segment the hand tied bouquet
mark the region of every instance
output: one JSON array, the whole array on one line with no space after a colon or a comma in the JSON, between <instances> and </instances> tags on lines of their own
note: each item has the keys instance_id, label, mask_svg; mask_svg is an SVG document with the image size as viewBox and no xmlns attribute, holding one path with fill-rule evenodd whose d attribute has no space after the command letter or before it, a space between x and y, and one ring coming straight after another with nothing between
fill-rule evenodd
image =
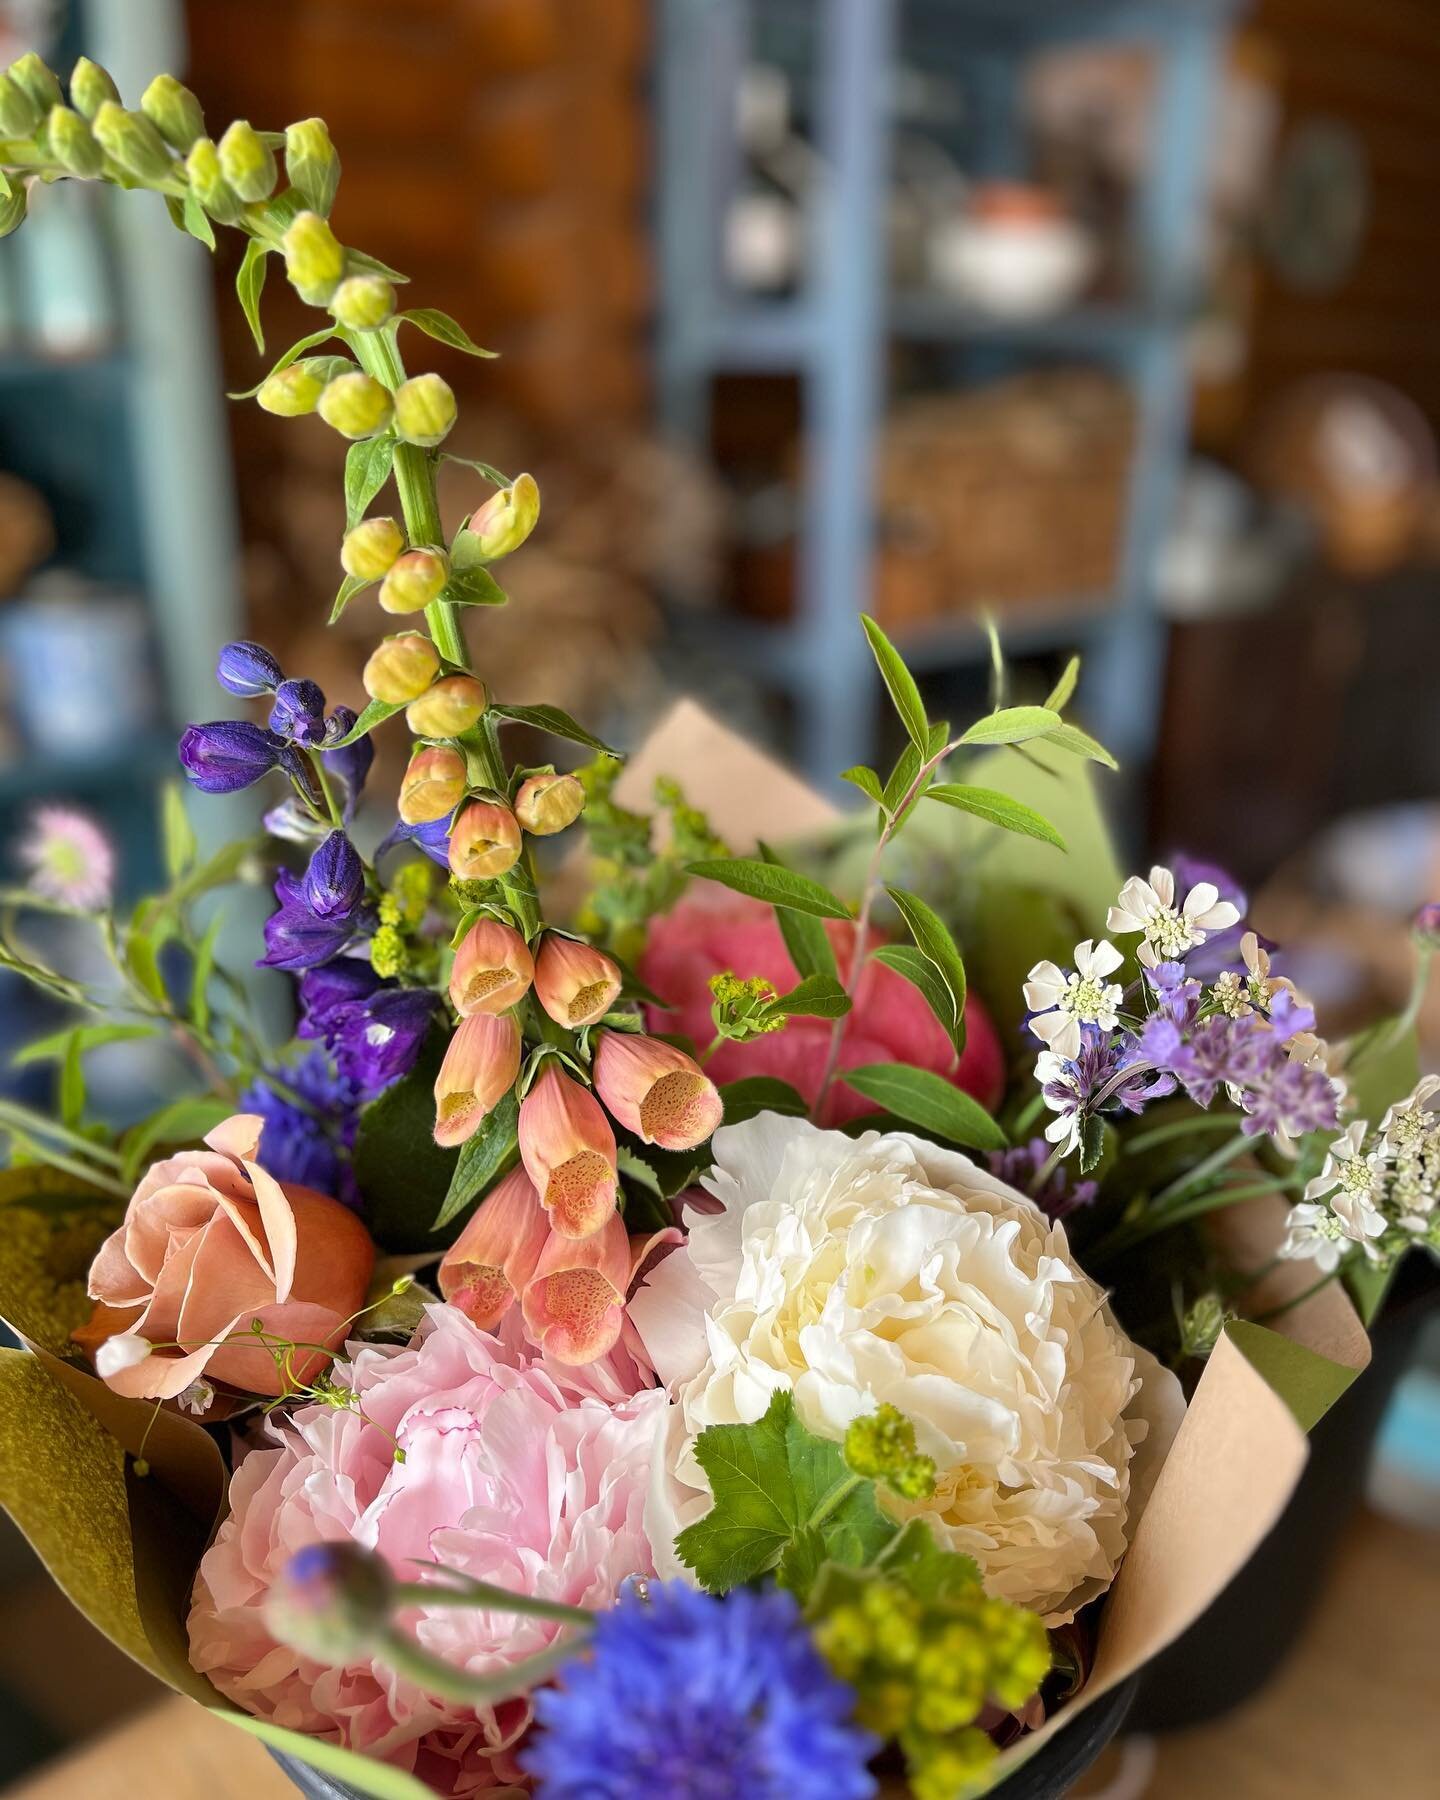
<instances>
[{"instance_id":1,"label":"hand tied bouquet","mask_svg":"<svg viewBox=\"0 0 1440 1800\"><path fill-rule=\"evenodd\" d=\"M402 328L483 355L447 314L398 305L399 273L342 244L328 225L340 164L322 121L208 137L196 97L164 75L127 111L103 69L82 60L63 91L33 55L0 74L0 215L17 227L30 181L70 177L159 192L180 228L212 248L217 225L246 236L237 288L255 333L270 259L324 318L253 390L271 414L318 417L348 440L338 613L367 593L409 622L370 655L359 716L249 642L220 650L219 685L263 714L188 727L179 760L201 794L276 783L266 836L202 859L177 794L165 798L168 886L122 918L108 905L110 847L83 821L51 814L25 847L31 883L5 892L4 964L81 1014L26 1056L59 1065L55 1114L0 1102L11 1154L0 1215L0 1309L25 1347L0 1360L0 1497L95 1623L161 1677L255 1734L373 1794L869 1796L895 1770L921 1800L980 1792L1201 1610L1268 1528L1303 1459L1303 1432L1364 1359L1344 1289L1370 1314L1403 1253L1440 1244L1438 1082L1416 1080L1413 1013L1332 1046L1224 875L1181 863L1121 882L1084 771L1108 755L1065 717L1078 664L1041 705L1007 705L998 648L994 708L962 732L933 721L894 646L863 622L908 742L891 773L848 771L868 808L782 855L755 839L767 767L737 743L682 773L719 802L705 813L670 779L648 799L600 740L552 706L501 702L472 669L462 616L506 599L493 571L537 525L536 482L468 464L493 492L447 533L435 487L457 406L444 380L401 364ZM277 861L260 965L292 975L300 1023L290 1044L267 1043L204 906L266 855ZM185 1052L200 1082L118 1133L87 1110L86 1059L107 1044L158 1037ZM99 989L44 963L20 934L45 912L96 921L116 976ZM372 732L402 710L414 741L389 831L361 854ZM534 851L584 819L589 881L577 913L560 923ZM506 727L594 751L578 773L505 755ZM1435 938L1420 921L1416 1005Z\"/></svg>"}]
</instances>

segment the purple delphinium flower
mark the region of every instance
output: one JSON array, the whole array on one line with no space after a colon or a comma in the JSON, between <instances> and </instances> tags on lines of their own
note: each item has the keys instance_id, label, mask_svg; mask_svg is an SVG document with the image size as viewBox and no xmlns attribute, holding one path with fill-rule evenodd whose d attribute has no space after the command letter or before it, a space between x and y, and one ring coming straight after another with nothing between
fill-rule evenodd
<instances>
[{"instance_id":1,"label":"purple delphinium flower","mask_svg":"<svg viewBox=\"0 0 1440 1800\"><path fill-rule=\"evenodd\" d=\"M372 738L367 734L353 743L337 748L322 748L322 761L327 773L341 783L343 790L343 815L347 823L353 817L374 760L375 752ZM357 722L358 715L349 707L337 706L326 722L323 744L334 745L347 736Z\"/></svg>"},{"instance_id":2,"label":"purple delphinium flower","mask_svg":"<svg viewBox=\"0 0 1440 1800\"><path fill-rule=\"evenodd\" d=\"M295 970L309 969L338 955L354 937L362 922L365 892L363 867L357 853L342 832L334 831L315 851L302 878L282 869L274 882L279 908L264 924L266 951L258 966Z\"/></svg>"},{"instance_id":3,"label":"purple delphinium flower","mask_svg":"<svg viewBox=\"0 0 1440 1800\"><path fill-rule=\"evenodd\" d=\"M325 696L317 683L307 679L289 679L281 682L275 691L269 722L270 729L284 739L307 746L319 746L325 735Z\"/></svg>"},{"instance_id":4,"label":"purple delphinium flower","mask_svg":"<svg viewBox=\"0 0 1440 1800\"><path fill-rule=\"evenodd\" d=\"M263 646L251 641L242 640L225 645L220 652L215 676L221 687L240 698L257 698L274 691L283 680L283 672L276 658Z\"/></svg>"},{"instance_id":5,"label":"purple delphinium flower","mask_svg":"<svg viewBox=\"0 0 1440 1800\"><path fill-rule=\"evenodd\" d=\"M341 957L327 964L303 972L299 977L298 990L302 1016L298 1031L302 1037L317 1038L327 1041L346 1016L346 1009L370 999L384 984L368 962L352 957Z\"/></svg>"},{"instance_id":6,"label":"purple delphinium flower","mask_svg":"<svg viewBox=\"0 0 1440 1800\"><path fill-rule=\"evenodd\" d=\"M302 1018L297 1031L301 1037L320 1039L328 1047L339 1071L350 1080L363 1098L370 1099L411 1070L434 1017L439 998L428 989L396 987L382 982L367 963L344 957L302 974L299 985Z\"/></svg>"},{"instance_id":7,"label":"purple delphinium flower","mask_svg":"<svg viewBox=\"0 0 1440 1800\"><path fill-rule=\"evenodd\" d=\"M354 1084L335 1069L323 1051L315 1047L297 1061L276 1068L270 1073L296 1095L299 1104L286 1098L265 1081L257 1080L238 1097L240 1111L257 1114L264 1120L264 1165L278 1181L307 1187L354 1207L359 1200L348 1157L357 1133L360 1096Z\"/></svg>"},{"instance_id":8,"label":"purple delphinium flower","mask_svg":"<svg viewBox=\"0 0 1440 1800\"><path fill-rule=\"evenodd\" d=\"M876 1790L866 1763L878 1745L852 1721L855 1694L830 1671L815 1647L795 1599L786 1592L737 1588L721 1599L677 1583L651 1583L647 1601L629 1597L599 1615L589 1647L562 1668L557 1685L536 1691L533 1707L541 1728L519 1759L551 1800L631 1800L640 1793L671 1800L867 1800Z\"/></svg>"},{"instance_id":9,"label":"purple delphinium flower","mask_svg":"<svg viewBox=\"0 0 1440 1800\"><path fill-rule=\"evenodd\" d=\"M250 786L279 766L293 773L299 763L294 751L277 735L249 721L215 721L187 727L180 738L179 757L188 779L198 790L210 794L232 794Z\"/></svg>"},{"instance_id":10,"label":"purple delphinium flower","mask_svg":"<svg viewBox=\"0 0 1440 1800\"><path fill-rule=\"evenodd\" d=\"M1028 1143L988 1154L990 1172L1031 1199L1052 1222L1060 1221L1076 1210L1093 1204L1099 1191L1097 1182L1087 1180L1073 1181L1064 1164L1057 1165L1038 1189L1033 1186L1052 1153L1052 1146L1043 1138L1032 1138Z\"/></svg>"},{"instance_id":11,"label":"purple delphinium flower","mask_svg":"<svg viewBox=\"0 0 1440 1800\"><path fill-rule=\"evenodd\" d=\"M441 819L417 825L399 822L375 851L376 864L393 848L403 843L412 842L432 860L447 869L449 865L449 818Z\"/></svg>"},{"instance_id":12,"label":"purple delphinium flower","mask_svg":"<svg viewBox=\"0 0 1440 1800\"><path fill-rule=\"evenodd\" d=\"M365 885L364 866L358 853L343 832L335 830L328 835L310 858L303 880L304 902L315 915L322 918L353 918L364 899Z\"/></svg>"}]
</instances>

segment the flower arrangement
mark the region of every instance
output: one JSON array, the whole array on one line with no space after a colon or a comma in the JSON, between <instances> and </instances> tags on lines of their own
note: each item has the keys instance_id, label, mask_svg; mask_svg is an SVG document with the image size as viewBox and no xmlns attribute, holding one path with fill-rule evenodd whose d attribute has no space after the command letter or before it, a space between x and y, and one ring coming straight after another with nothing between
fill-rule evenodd
<instances>
[{"instance_id":1,"label":"flower arrangement","mask_svg":"<svg viewBox=\"0 0 1440 1800\"><path fill-rule=\"evenodd\" d=\"M321 319L251 391L272 415L317 418L349 441L336 616L371 600L402 623L367 660L358 715L248 641L219 651L217 682L249 715L190 725L178 745L183 774L201 795L274 785L264 836L201 858L178 791L164 799L168 886L122 917L112 906L112 848L87 820L48 812L22 849L29 885L4 891L3 963L78 1014L24 1054L58 1068L53 1114L0 1102L11 1165L0 1181L0 1309L25 1348L0 1355L0 1496L89 1616L160 1677L266 1741L376 1795L871 1795L888 1768L921 1800L977 1794L1196 1615L1268 1528L1303 1459L1303 1430L1362 1362L1346 1290L1368 1317L1408 1248L1440 1249L1438 1084L1416 1079L1412 1013L1332 1046L1224 875L1179 862L1121 882L1090 788L1108 753L1067 718L1078 661L1041 705L1009 703L997 644L993 709L961 731L933 720L895 647L862 621L907 742L892 771L848 770L867 807L811 843L769 847L747 816L756 783L710 768L734 824L709 817L668 777L648 802L601 739L554 706L499 698L472 667L464 620L506 601L495 571L537 526L538 485L473 462L477 503L447 530L435 489L457 405L441 375L406 371L402 342L485 355L447 314L400 304L402 276L333 233L339 157L317 118L273 134L236 121L212 142L195 96L161 75L129 111L103 69L81 60L67 89L32 55L0 75L0 214L15 229L31 182L70 177L160 193L178 227L213 249L217 227L246 237L237 291L261 350L260 293L274 264ZM245 981L221 962L214 892L269 865L275 893L257 962L291 977L299 1023L278 1047L256 1025ZM88 1109L86 1059L104 1045L151 1037L177 1046L192 1077L160 1110L117 1131ZM93 922L116 972L102 987L50 967L28 943L26 920L48 912ZM414 744L387 829L363 852L373 733L402 711ZM588 841L579 909L557 911L542 841L579 828ZM593 754L577 771L526 758L546 738ZM1229 1524L1206 1558L1193 1542L1215 1516ZM1420 923L1416 1005L1435 940Z\"/></svg>"}]
</instances>

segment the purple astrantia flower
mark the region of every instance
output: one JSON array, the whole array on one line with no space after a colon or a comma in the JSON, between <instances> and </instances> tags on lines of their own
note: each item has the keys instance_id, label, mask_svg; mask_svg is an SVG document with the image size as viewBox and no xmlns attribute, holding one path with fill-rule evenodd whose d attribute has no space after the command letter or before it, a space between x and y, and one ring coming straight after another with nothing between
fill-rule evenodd
<instances>
[{"instance_id":1,"label":"purple astrantia flower","mask_svg":"<svg viewBox=\"0 0 1440 1800\"><path fill-rule=\"evenodd\" d=\"M317 683L307 679L289 679L281 682L276 690L269 718L270 729L282 738L309 747L319 746L325 735L325 696Z\"/></svg>"},{"instance_id":2,"label":"purple astrantia flower","mask_svg":"<svg viewBox=\"0 0 1440 1800\"><path fill-rule=\"evenodd\" d=\"M259 1115L264 1121L265 1169L279 1181L304 1186L356 1207L359 1197L348 1156L355 1140L362 1097L352 1081L336 1070L324 1052L316 1047L296 1061L275 1068L270 1074L297 1097L293 1102L264 1080L257 1080L239 1096L239 1110Z\"/></svg>"},{"instance_id":3,"label":"purple astrantia flower","mask_svg":"<svg viewBox=\"0 0 1440 1800\"><path fill-rule=\"evenodd\" d=\"M1087 1180L1074 1181L1063 1164L1057 1165L1038 1189L1033 1186L1052 1153L1052 1146L1043 1138L1033 1138L1028 1143L990 1154L988 1160L990 1172L1031 1199L1052 1222L1061 1220L1077 1209L1092 1205L1098 1194L1098 1183Z\"/></svg>"},{"instance_id":4,"label":"purple astrantia flower","mask_svg":"<svg viewBox=\"0 0 1440 1800\"><path fill-rule=\"evenodd\" d=\"M365 898L364 869L357 853L342 832L333 831L313 854L302 878L282 869L274 882L279 908L264 924L266 954L258 966L297 970L308 969L339 955L359 929Z\"/></svg>"},{"instance_id":5,"label":"purple astrantia flower","mask_svg":"<svg viewBox=\"0 0 1440 1800\"><path fill-rule=\"evenodd\" d=\"M1078 1144L1082 1119L1090 1113L1123 1110L1137 1115L1149 1104L1175 1091L1176 1081L1169 1072L1152 1067L1138 1040L1126 1032L1109 1033L1091 1024L1081 1027L1082 1048L1078 1057L1069 1062L1047 1051L1036 1060L1036 1072L1046 1106L1056 1115L1047 1128L1046 1137L1052 1143L1066 1143L1067 1152Z\"/></svg>"},{"instance_id":6,"label":"purple astrantia flower","mask_svg":"<svg viewBox=\"0 0 1440 1800\"><path fill-rule=\"evenodd\" d=\"M274 691L283 680L283 672L277 660L267 649L257 643L242 640L228 644L221 649L215 676L221 687L240 698L256 698Z\"/></svg>"},{"instance_id":7,"label":"purple astrantia flower","mask_svg":"<svg viewBox=\"0 0 1440 1800\"><path fill-rule=\"evenodd\" d=\"M855 1693L833 1674L816 1650L797 1603L789 1593L735 1588L722 1599L679 1583L651 1583L646 1601L629 1595L599 1616L588 1648L562 1668L557 1685L536 1690L533 1709L541 1728L520 1757L549 1800L623 1800L641 1793L676 1800L867 1800L877 1789L867 1765L877 1742L853 1723Z\"/></svg>"},{"instance_id":8,"label":"purple astrantia flower","mask_svg":"<svg viewBox=\"0 0 1440 1800\"><path fill-rule=\"evenodd\" d=\"M179 757L188 779L200 791L210 794L230 794L251 786L277 767L293 774L299 771L295 752L275 733L247 721L217 721L188 726L180 738Z\"/></svg>"}]
</instances>

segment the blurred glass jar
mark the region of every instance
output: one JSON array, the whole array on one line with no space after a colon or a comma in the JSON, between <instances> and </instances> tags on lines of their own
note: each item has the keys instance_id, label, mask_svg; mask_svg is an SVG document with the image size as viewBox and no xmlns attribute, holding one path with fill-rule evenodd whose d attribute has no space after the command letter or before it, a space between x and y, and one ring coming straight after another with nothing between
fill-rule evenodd
<instances>
[{"instance_id":1,"label":"blurred glass jar","mask_svg":"<svg viewBox=\"0 0 1440 1800\"><path fill-rule=\"evenodd\" d=\"M137 597L87 583L80 577L58 570L39 577L0 613L0 652L5 662L7 702L28 750L68 761L105 754L123 755L127 745L155 724L156 688L146 609Z\"/></svg>"}]
</instances>

